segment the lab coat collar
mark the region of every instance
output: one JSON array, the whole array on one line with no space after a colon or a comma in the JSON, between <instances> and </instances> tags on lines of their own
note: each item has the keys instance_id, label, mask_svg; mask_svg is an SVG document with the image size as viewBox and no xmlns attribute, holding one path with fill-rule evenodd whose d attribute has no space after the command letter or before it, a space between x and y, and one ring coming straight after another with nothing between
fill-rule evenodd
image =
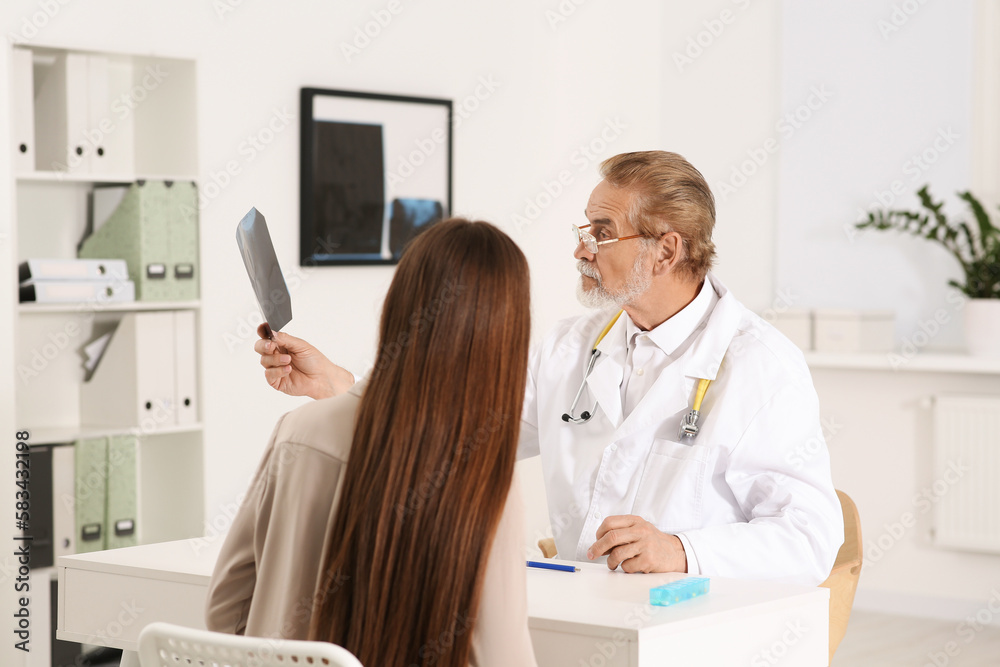
<instances>
[{"instance_id":1,"label":"lab coat collar","mask_svg":"<svg viewBox=\"0 0 1000 667\"><path fill-rule=\"evenodd\" d=\"M681 310L653 329L645 332L649 339L665 354L672 358L679 348L708 317L718 299L716 293L709 280L706 278L695 298ZM634 335L643 332L626 313L622 317L627 318L626 325L626 345L631 344Z\"/></svg>"},{"instance_id":2,"label":"lab coat collar","mask_svg":"<svg viewBox=\"0 0 1000 667\"><path fill-rule=\"evenodd\" d=\"M622 423L623 416L620 387L623 380L625 355L625 329L627 316L624 312L597 347L601 353L587 381L588 388L605 414L616 428ZM617 311L609 313L607 322L613 317Z\"/></svg>"},{"instance_id":3,"label":"lab coat collar","mask_svg":"<svg viewBox=\"0 0 1000 667\"><path fill-rule=\"evenodd\" d=\"M705 323L698 323L696 330L702 331L692 345L662 371L650 389L616 431L616 438L623 438L649 427L667 415L672 415L689 408L695 383L694 378L716 379L723 358L736 331L745 310L718 280L708 273L705 285L714 289L719 298ZM695 331L688 331L689 336Z\"/></svg>"},{"instance_id":4,"label":"lab coat collar","mask_svg":"<svg viewBox=\"0 0 1000 667\"><path fill-rule=\"evenodd\" d=\"M719 299L705 325L704 331L694 342L681 359L684 363L685 373L688 377L701 378L712 380L716 379L723 359L745 313L745 309L719 280L709 272L706 277L706 282L711 284Z\"/></svg>"},{"instance_id":5,"label":"lab coat collar","mask_svg":"<svg viewBox=\"0 0 1000 667\"><path fill-rule=\"evenodd\" d=\"M746 310L713 274L708 273L702 291L710 285L719 299L705 322L695 321L697 327L704 327L701 334L687 350L661 374L647 394L653 401L642 400L623 423L620 386L623 378L626 347L627 315L622 315L597 347L602 353L587 381L588 388L597 401L601 409L621 435L643 427L652 419L681 410L687 405L689 397L683 377L716 380L724 356ZM602 324L598 330L615 315L616 311L607 311L599 320ZM591 340L583 343L588 351L594 346ZM684 338L694 332L689 330Z\"/></svg>"},{"instance_id":6,"label":"lab coat collar","mask_svg":"<svg viewBox=\"0 0 1000 667\"><path fill-rule=\"evenodd\" d=\"M698 296L682 313L692 306L697 308L690 314L700 314L697 318L692 317L686 320L690 328L680 332L680 342L673 347L673 351L699 327L704 327L704 332L674 361L683 367L684 376L702 379L715 380L724 356L746 310L719 280L710 271ZM624 313L597 348L603 352L595 368L618 354L619 347L624 353L627 342L626 331L630 318ZM704 314L711 307L712 295L705 290L710 287L719 298L705 319ZM624 366L624 354L619 365L619 385ZM614 311L608 311L607 322L614 316ZM704 296L705 300L698 303Z\"/></svg>"}]
</instances>

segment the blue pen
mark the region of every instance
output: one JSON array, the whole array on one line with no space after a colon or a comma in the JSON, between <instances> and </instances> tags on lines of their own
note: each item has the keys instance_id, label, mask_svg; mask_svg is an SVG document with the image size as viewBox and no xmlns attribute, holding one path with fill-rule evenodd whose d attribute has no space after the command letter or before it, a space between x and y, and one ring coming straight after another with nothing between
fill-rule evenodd
<instances>
[{"instance_id":1,"label":"blue pen","mask_svg":"<svg viewBox=\"0 0 1000 667\"><path fill-rule=\"evenodd\" d=\"M527 566L529 567L567 572L573 572L580 571L578 567L553 563L540 562L536 561L527 561Z\"/></svg>"}]
</instances>

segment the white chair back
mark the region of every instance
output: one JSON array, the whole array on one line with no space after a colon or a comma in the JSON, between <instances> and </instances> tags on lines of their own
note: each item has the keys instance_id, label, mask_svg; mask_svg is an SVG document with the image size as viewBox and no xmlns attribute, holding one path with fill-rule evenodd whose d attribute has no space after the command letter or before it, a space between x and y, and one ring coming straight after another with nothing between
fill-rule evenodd
<instances>
[{"instance_id":1,"label":"white chair back","mask_svg":"<svg viewBox=\"0 0 1000 667\"><path fill-rule=\"evenodd\" d=\"M144 627L137 642L140 667L363 667L360 661L348 650L330 643L240 636L189 628L162 622L156 622Z\"/></svg>"}]
</instances>

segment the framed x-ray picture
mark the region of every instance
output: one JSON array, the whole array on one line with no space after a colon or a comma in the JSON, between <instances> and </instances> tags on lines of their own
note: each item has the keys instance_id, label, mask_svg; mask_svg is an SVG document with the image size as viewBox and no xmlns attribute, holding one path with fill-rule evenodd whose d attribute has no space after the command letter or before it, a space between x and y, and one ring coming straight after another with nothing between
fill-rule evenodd
<instances>
[{"instance_id":1,"label":"framed x-ray picture","mask_svg":"<svg viewBox=\"0 0 1000 667\"><path fill-rule=\"evenodd\" d=\"M447 100L310 88L301 89L300 265L395 264L407 242L425 228L450 215L452 190L452 102Z\"/></svg>"}]
</instances>

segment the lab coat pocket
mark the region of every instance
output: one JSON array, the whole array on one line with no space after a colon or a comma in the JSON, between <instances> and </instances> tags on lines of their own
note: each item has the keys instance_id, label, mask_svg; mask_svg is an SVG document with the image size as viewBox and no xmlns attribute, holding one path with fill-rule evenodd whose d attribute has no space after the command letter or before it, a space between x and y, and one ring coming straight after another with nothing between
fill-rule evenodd
<instances>
[{"instance_id":1,"label":"lab coat pocket","mask_svg":"<svg viewBox=\"0 0 1000 667\"><path fill-rule=\"evenodd\" d=\"M662 439L655 439L647 459L636 497L633 513L645 518L665 532L677 533L700 526L703 518L704 495L710 472L710 462L713 457L713 448L696 444L688 445Z\"/></svg>"}]
</instances>

